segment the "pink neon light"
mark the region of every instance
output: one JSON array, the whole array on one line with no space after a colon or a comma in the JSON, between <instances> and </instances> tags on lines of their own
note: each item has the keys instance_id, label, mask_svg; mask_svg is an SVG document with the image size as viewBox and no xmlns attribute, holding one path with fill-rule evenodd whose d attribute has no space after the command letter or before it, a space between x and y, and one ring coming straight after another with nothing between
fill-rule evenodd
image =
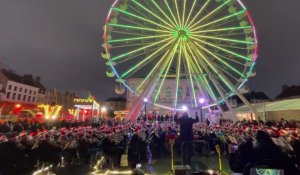
<instances>
[{"instance_id":1,"label":"pink neon light","mask_svg":"<svg viewBox=\"0 0 300 175\"><path fill-rule=\"evenodd\" d=\"M119 0L116 0L112 5L112 6L106 18L106 24L109 20L109 18L111 14L113 7L117 4Z\"/></svg>"}]
</instances>

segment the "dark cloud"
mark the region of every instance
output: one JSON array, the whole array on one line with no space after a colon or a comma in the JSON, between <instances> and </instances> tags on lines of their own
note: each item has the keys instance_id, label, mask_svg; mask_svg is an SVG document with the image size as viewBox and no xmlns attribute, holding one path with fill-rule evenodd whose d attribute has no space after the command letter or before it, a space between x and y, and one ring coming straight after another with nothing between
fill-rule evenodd
<instances>
[{"instance_id":1,"label":"dark cloud","mask_svg":"<svg viewBox=\"0 0 300 175\"><path fill-rule=\"evenodd\" d=\"M86 92L89 91L96 95L100 100L114 95L114 80L107 78L105 74L106 68L103 61L100 57L102 28L108 10L113 1L111 0L46 0L42 1L34 0L0 0L0 61L7 67L13 68L21 73L30 73L41 76L44 83L47 87L74 91L81 95L87 95ZM258 33L260 45L260 53L256 68L258 74L255 78L250 80L252 89L266 92L272 97L278 93L282 84L299 84L299 71L300 60L298 57L300 35L299 0L255 0L248 0L246 3L255 21Z\"/></svg>"}]
</instances>

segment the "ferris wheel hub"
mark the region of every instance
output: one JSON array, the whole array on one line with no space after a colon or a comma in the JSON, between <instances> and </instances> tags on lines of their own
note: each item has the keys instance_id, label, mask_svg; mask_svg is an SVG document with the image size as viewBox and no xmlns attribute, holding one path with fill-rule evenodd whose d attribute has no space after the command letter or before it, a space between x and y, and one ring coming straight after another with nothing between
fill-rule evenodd
<instances>
[{"instance_id":1,"label":"ferris wheel hub","mask_svg":"<svg viewBox=\"0 0 300 175\"><path fill-rule=\"evenodd\" d=\"M189 32L188 31L184 29L181 29L176 32L176 37L181 41L187 41L189 38L189 33L188 35Z\"/></svg>"}]
</instances>

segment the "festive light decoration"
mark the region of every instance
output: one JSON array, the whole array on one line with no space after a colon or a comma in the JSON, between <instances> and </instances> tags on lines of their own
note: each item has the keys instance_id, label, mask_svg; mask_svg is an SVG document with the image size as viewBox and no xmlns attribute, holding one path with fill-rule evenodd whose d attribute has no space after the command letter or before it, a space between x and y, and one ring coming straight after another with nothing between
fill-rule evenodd
<instances>
[{"instance_id":1,"label":"festive light decoration","mask_svg":"<svg viewBox=\"0 0 300 175\"><path fill-rule=\"evenodd\" d=\"M44 113L45 119L49 120L48 119L54 120L57 119L58 116L60 111L61 111L62 107L63 106L58 105L52 106L44 104L40 105L37 107L40 108L44 109Z\"/></svg>"},{"instance_id":2,"label":"festive light decoration","mask_svg":"<svg viewBox=\"0 0 300 175\"><path fill-rule=\"evenodd\" d=\"M211 103L218 104L234 94L239 94L239 89L243 88L249 77L253 75L253 70L257 56L257 38L253 21L249 13L241 0L176 0L170 1L150 0L115 0L108 14L104 28L103 43L104 52L102 54L104 59L108 60L109 72L113 72L119 83L123 84L128 90L134 94L140 94L140 90L145 89L150 83L153 88L149 88L146 96L150 103L160 106L177 110L181 110L179 103L179 94L181 82L185 80L189 83L189 89L191 96L190 100L194 107L198 107L197 97L205 95L207 104ZM176 83L175 87L176 91L173 100L173 106L165 106L160 101L159 97L166 82L165 79L174 79ZM146 77L141 83L133 87L126 83L126 79L141 76ZM140 98L144 98L143 93Z\"/></svg>"}]
</instances>

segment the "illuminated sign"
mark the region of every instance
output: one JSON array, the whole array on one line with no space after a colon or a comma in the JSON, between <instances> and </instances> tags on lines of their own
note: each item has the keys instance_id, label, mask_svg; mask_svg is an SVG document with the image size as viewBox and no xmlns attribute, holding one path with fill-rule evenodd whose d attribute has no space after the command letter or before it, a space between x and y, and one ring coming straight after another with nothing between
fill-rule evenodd
<instances>
[{"instance_id":1,"label":"illuminated sign","mask_svg":"<svg viewBox=\"0 0 300 175\"><path fill-rule=\"evenodd\" d=\"M114 111L114 114L117 115L128 115L129 111Z\"/></svg>"}]
</instances>

